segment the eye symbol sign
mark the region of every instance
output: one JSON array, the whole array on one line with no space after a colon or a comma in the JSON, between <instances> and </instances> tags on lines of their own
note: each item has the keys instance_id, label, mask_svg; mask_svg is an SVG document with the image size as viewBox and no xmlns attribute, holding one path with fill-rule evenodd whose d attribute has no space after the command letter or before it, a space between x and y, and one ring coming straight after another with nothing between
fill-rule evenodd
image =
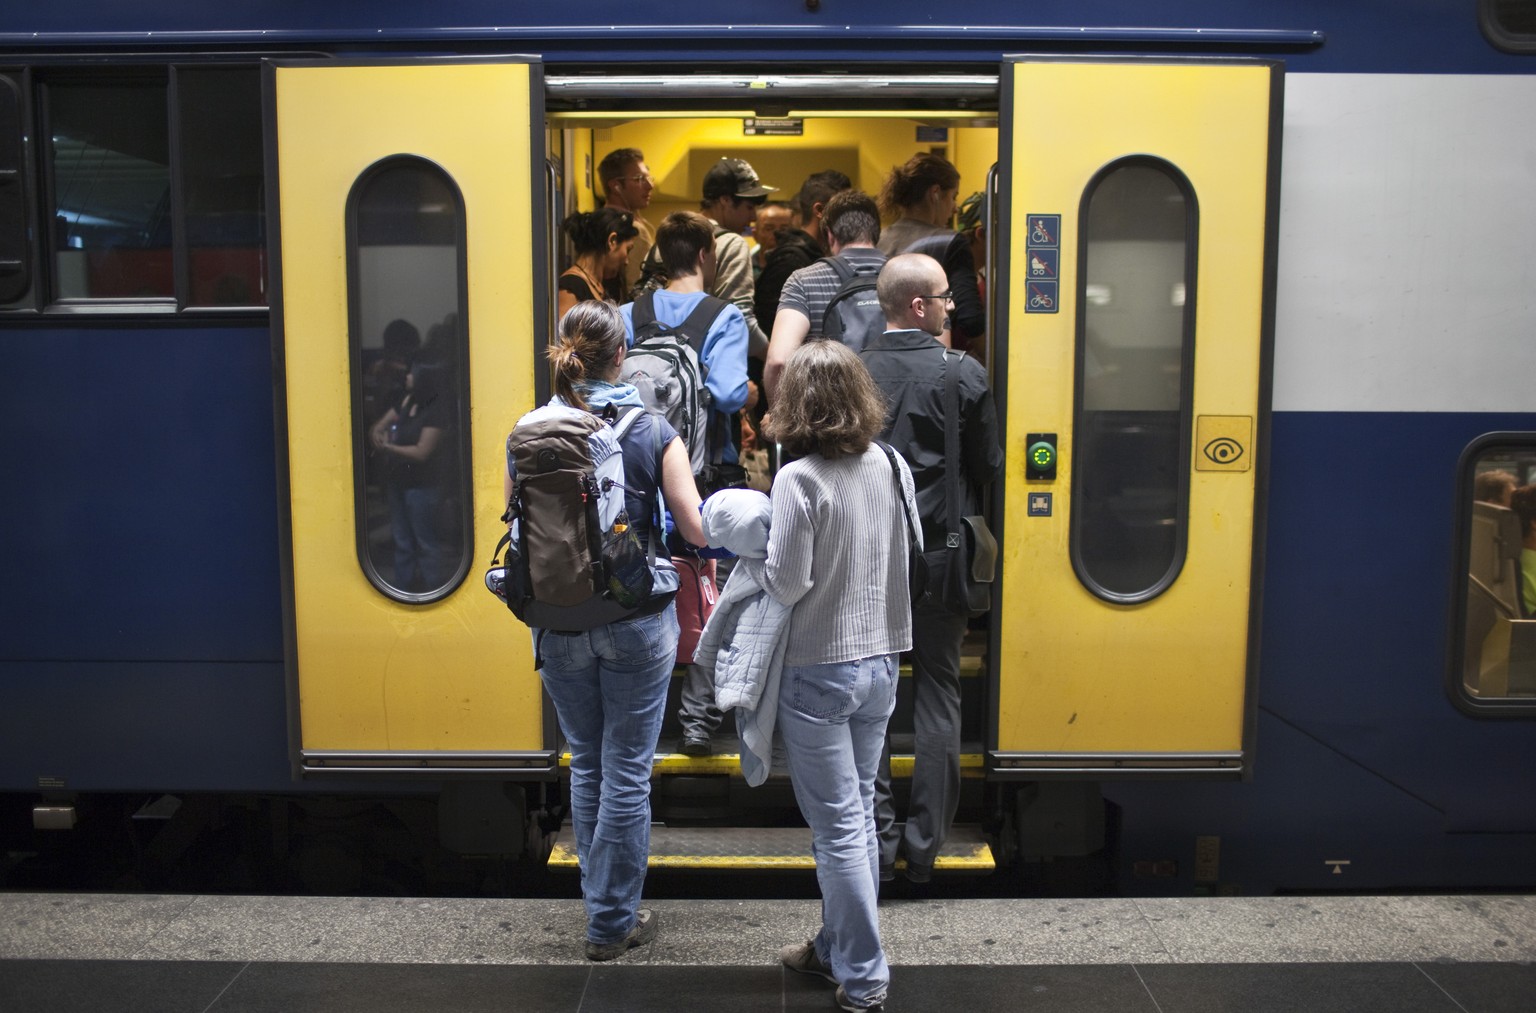
<instances>
[{"instance_id":1,"label":"eye symbol sign","mask_svg":"<svg viewBox=\"0 0 1536 1013\"><path fill-rule=\"evenodd\" d=\"M1224 465L1233 463L1242 457L1244 450L1243 446L1237 441L1229 437L1219 437L1206 444L1202 451L1205 456L1214 463Z\"/></svg>"}]
</instances>

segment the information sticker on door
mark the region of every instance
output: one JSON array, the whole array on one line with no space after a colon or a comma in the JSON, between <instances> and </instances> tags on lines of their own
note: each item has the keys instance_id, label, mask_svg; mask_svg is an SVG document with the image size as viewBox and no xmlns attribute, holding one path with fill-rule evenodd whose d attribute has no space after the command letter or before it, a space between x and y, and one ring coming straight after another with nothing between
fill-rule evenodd
<instances>
[{"instance_id":1,"label":"information sticker on door","mask_svg":"<svg viewBox=\"0 0 1536 1013\"><path fill-rule=\"evenodd\" d=\"M1061 214L1030 214L1026 218L1025 311L1029 313L1057 313L1059 309L1059 267Z\"/></svg>"}]
</instances>

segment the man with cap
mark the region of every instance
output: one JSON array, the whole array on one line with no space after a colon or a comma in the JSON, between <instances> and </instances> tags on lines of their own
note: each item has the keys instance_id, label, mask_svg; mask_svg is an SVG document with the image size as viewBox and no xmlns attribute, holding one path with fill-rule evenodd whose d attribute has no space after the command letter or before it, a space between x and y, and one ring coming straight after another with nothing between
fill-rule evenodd
<instances>
[{"instance_id":1,"label":"man with cap","mask_svg":"<svg viewBox=\"0 0 1536 1013\"><path fill-rule=\"evenodd\" d=\"M743 235L754 223L758 209L777 188L763 185L755 171L744 159L722 158L705 174L702 185L701 211L716 224L716 249L717 275L711 294L735 305L747 320L749 338L749 355L761 361L766 355L768 340L756 317L754 300L755 288L750 249Z\"/></svg>"}]
</instances>

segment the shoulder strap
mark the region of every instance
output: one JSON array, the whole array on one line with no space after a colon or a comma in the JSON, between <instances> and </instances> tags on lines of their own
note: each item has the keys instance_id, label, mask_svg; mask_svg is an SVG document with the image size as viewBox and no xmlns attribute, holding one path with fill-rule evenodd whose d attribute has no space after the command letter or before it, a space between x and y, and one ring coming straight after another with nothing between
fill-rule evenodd
<instances>
[{"instance_id":1,"label":"shoulder strap","mask_svg":"<svg viewBox=\"0 0 1536 1013\"><path fill-rule=\"evenodd\" d=\"M900 471L895 451L887 444L876 440L876 443L886 455L893 471L893 480L897 497L902 506L907 525L909 542L909 552L915 550L917 542L916 525L902 484Z\"/></svg>"},{"instance_id":2,"label":"shoulder strap","mask_svg":"<svg viewBox=\"0 0 1536 1013\"><path fill-rule=\"evenodd\" d=\"M838 276L840 285L846 285L856 274L855 269L842 258L835 256L822 256L817 262L828 264Z\"/></svg>"},{"instance_id":3,"label":"shoulder strap","mask_svg":"<svg viewBox=\"0 0 1536 1013\"><path fill-rule=\"evenodd\" d=\"M654 291L647 291L634 300L632 311L632 327L637 332L642 327L656 321L654 306Z\"/></svg>"},{"instance_id":4,"label":"shoulder strap","mask_svg":"<svg viewBox=\"0 0 1536 1013\"><path fill-rule=\"evenodd\" d=\"M706 294L689 314L675 329L686 337L689 345L693 347L696 353L702 355L702 346L715 319L730 304L712 295Z\"/></svg>"},{"instance_id":5,"label":"shoulder strap","mask_svg":"<svg viewBox=\"0 0 1536 1013\"><path fill-rule=\"evenodd\" d=\"M637 420L638 416L645 412L644 406L626 406L627 410L615 420L612 423L616 440L622 440L624 436Z\"/></svg>"},{"instance_id":6,"label":"shoulder strap","mask_svg":"<svg viewBox=\"0 0 1536 1013\"><path fill-rule=\"evenodd\" d=\"M954 548L960 544L961 507L960 502L960 471L958 389L960 366L966 353L947 349L943 351L944 373L945 480L947 509L946 524L946 547Z\"/></svg>"}]
</instances>

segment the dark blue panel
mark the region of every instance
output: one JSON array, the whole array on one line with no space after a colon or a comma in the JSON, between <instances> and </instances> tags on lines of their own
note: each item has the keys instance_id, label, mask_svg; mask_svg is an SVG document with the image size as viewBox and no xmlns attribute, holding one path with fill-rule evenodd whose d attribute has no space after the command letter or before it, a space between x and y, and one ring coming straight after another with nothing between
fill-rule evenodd
<instances>
[{"instance_id":1,"label":"dark blue panel","mask_svg":"<svg viewBox=\"0 0 1536 1013\"><path fill-rule=\"evenodd\" d=\"M1105 784L1104 796L1121 807L1120 874L1122 891L1132 895L1184 895L1193 891L1196 836L1220 837L1219 884L1247 895L1279 891L1367 891L1389 889L1524 889L1530 882L1536 834L1448 834L1443 811L1390 782L1387 771L1369 769L1269 713L1261 711L1258 730L1259 764L1249 783L1173 781ZM1529 809L1530 782L1507 777L1494 780L1505 808ZM1138 878L1137 863L1177 862L1178 875L1171 878ZM1482 777L1482 771L1457 768L1457 777ZM1421 742L1416 731L1398 733L1410 742Z\"/></svg>"},{"instance_id":2,"label":"dark blue panel","mask_svg":"<svg viewBox=\"0 0 1536 1013\"><path fill-rule=\"evenodd\" d=\"M1452 707L1444 688L1455 545L1456 466L1463 447L1485 431L1536 429L1536 415L1453 414L1277 413L1274 417L1259 698L1264 708L1374 773L1445 812L1449 830L1536 831L1536 811L1527 801L1536 797L1536 720L1494 721L1467 717ZM1258 751L1259 772L1275 760L1261 740Z\"/></svg>"},{"instance_id":3,"label":"dark blue panel","mask_svg":"<svg viewBox=\"0 0 1536 1013\"><path fill-rule=\"evenodd\" d=\"M268 331L264 328L125 330L102 328L0 332L10 379L4 427L8 445L5 491L0 497L0 551L6 561L0 580L7 629L0 650L7 659L281 661L282 643L271 354Z\"/></svg>"},{"instance_id":4,"label":"dark blue panel","mask_svg":"<svg viewBox=\"0 0 1536 1013\"><path fill-rule=\"evenodd\" d=\"M991 59L1005 52L1235 52L1285 56L1299 70L1344 72L1529 73L1530 59L1498 53L1481 37L1475 0L1296 0L1242 4L1219 0L1185 0L1150 5L1140 0L1042 0L1030 4L993 0L942 11L927 0L829 3L812 13L799 2L726 10L710 0L677 0L667 6L664 22L635 3L605 0L576 7L491 0L451 0L438 4L302 4L256 0L212 5L192 0L130 6L108 0L64 0L46 5L11 4L0 10L0 47L30 47L45 43L32 33L67 33L80 46L83 33L105 33L114 44L140 48L160 42L186 44L322 45L328 41L367 44L412 41L446 52L489 41L504 50L540 53L548 60L657 60L754 59L778 68L798 54L829 59ZM1211 46L1227 29L1324 33L1322 47ZM1088 35L1087 41L1062 41L1063 29L1089 29L1205 30L1204 42L1122 41ZM226 34L159 38L146 32Z\"/></svg>"},{"instance_id":5,"label":"dark blue panel","mask_svg":"<svg viewBox=\"0 0 1536 1013\"><path fill-rule=\"evenodd\" d=\"M284 668L281 664L0 663L0 791L36 790L39 777L59 779L72 791L279 791L292 789L287 753Z\"/></svg>"}]
</instances>

